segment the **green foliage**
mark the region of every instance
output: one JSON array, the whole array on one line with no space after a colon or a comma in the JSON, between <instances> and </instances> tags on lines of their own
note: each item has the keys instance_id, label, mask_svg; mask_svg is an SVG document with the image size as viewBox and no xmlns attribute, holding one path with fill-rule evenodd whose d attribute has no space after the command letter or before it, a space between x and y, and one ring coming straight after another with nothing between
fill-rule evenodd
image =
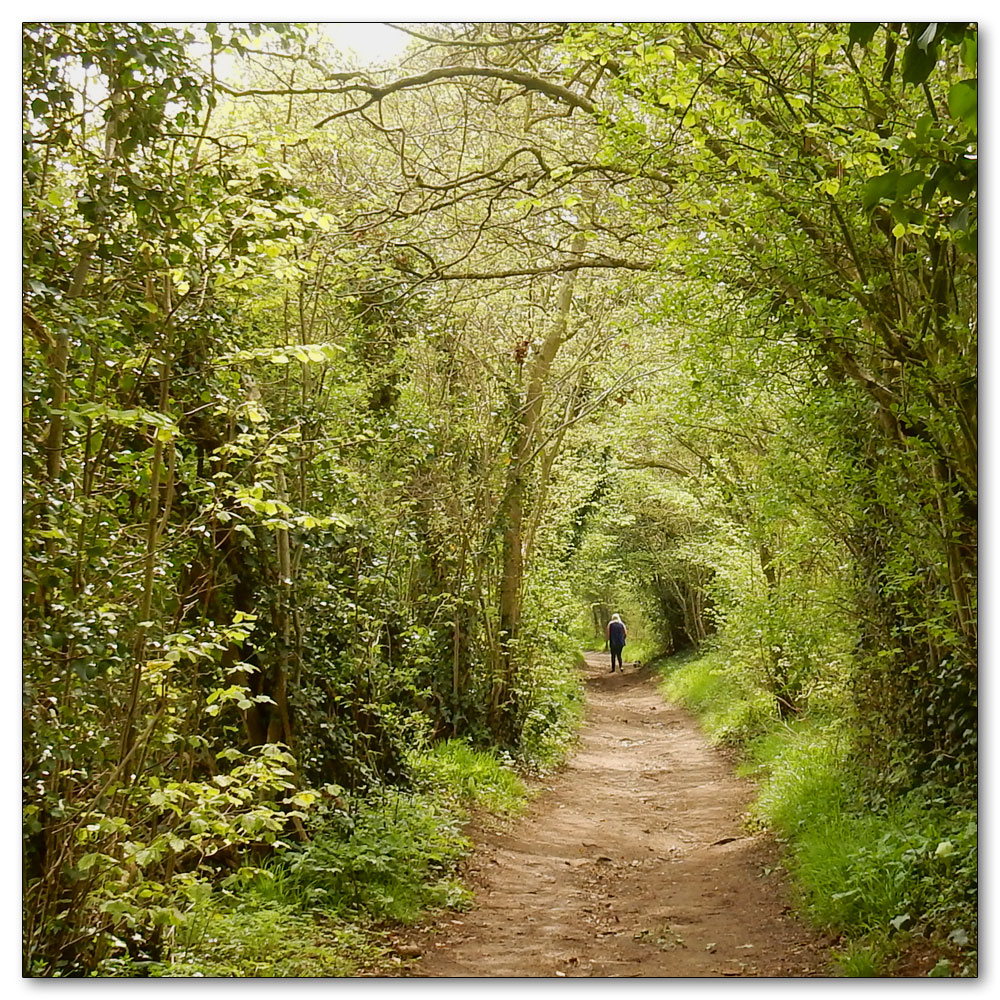
<instances>
[{"instance_id":1,"label":"green foliage","mask_svg":"<svg viewBox=\"0 0 1000 1000\"><path fill-rule=\"evenodd\" d=\"M838 717L826 718L819 716L772 727L749 745L749 759L745 770L758 778L761 787L754 812L783 835L810 827L817 815L840 815L856 794L850 774L851 733L844 721Z\"/></svg>"},{"instance_id":2,"label":"green foliage","mask_svg":"<svg viewBox=\"0 0 1000 1000\"><path fill-rule=\"evenodd\" d=\"M693 654L673 657L658 664L661 675L660 688L666 697L683 705L698 715L706 732L714 742L742 746L765 730L776 718L776 707L767 692L746 683L732 665L732 654L712 651L701 655Z\"/></svg>"},{"instance_id":3,"label":"green foliage","mask_svg":"<svg viewBox=\"0 0 1000 1000\"><path fill-rule=\"evenodd\" d=\"M553 770L564 761L576 740L577 730L584 711L584 697L578 669L566 663L552 665L542 665L527 675L526 710L518 750L519 763L527 769L544 772Z\"/></svg>"},{"instance_id":4,"label":"green foliage","mask_svg":"<svg viewBox=\"0 0 1000 1000\"><path fill-rule=\"evenodd\" d=\"M627 658L645 661L657 652L674 652L699 644L711 628L705 612L706 584L711 574L698 547L707 529L689 492L640 473L620 469L615 472L616 490L590 516L583 542L575 547L570 565L580 593L589 606L590 628L589 642L604 647L606 625L612 613L621 613L629 628Z\"/></svg>"},{"instance_id":5,"label":"green foliage","mask_svg":"<svg viewBox=\"0 0 1000 1000\"><path fill-rule=\"evenodd\" d=\"M99 966L103 975L265 977L352 976L386 961L377 928L389 924L414 922L430 909L464 907L472 897L456 876L457 863L471 847L460 831L469 807L475 806L497 816L512 816L523 808L527 794L523 782L494 754L472 750L464 740L449 740L410 754L414 790L384 788L363 798L347 796L337 786L327 786L310 822L310 842L285 848L255 868L229 880L228 888L213 893L207 884L171 934L168 959L132 958L125 954L108 958Z\"/></svg>"},{"instance_id":6,"label":"green foliage","mask_svg":"<svg viewBox=\"0 0 1000 1000\"><path fill-rule=\"evenodd\" d=\"M652 435L645 427L633 435L641 461L694 484L691 492L713 505L715 540L728 534L760 566L733 572L737 550L706 552L719 626L760 632L756 670L789 715L799 709L816 687L854 683L862 724L883 782L916 785L934 771L946 785L970 781L975 770L976 509L976 28L969 24L814 25L713 25L574 25L567 40L576 55L609 67L612 85L641 108L631 117L623 106L605 132L608 157L621 157L640 170L661 162L675 180L670 212L663 215L665 253L682 262L687 281L658 302L663 321L682 329L689 383L676 385ZM780 80L767 68L779 63L789 70Z\"/></svg>"},{"instance_id":7,"label":"green foliage","mask_svg":"<svg viewBox=\"0 0 1000 1000\"><path fill-rule=\"evenodd\" d=\"M976 964L977 824L974 810L922 788L899 798L874 803L864 795L865 769L857 764L850 730L841 719L816 718L777 728L751 745L749 770L761 784L753 815L775 829L784 841L805 911L819 924L846 935L851 942L842 960L850 974L862 974L867 961L883 962L918 937L931 939L941 948L960 951L967 970Z\"/></svg>"},{"instance_id":8,"label":"green foliage","mask_svg":"<svg viewBox=\"0 0 1000 1000\"><path fill-rule=\"evenodd\" d=\"M496 815L516 815L525 805L526 791L523 783L512 770L493 753L473 749L466 740L451 740L441 741L429 749L411 756L410 764L415 782L447 795L455 796L461 802L481 807Z\"/></svg>"},{"instance_id":9,"label":"green foliage","mask_svg":"<svg viewBox=\"0 0 1000 1000\"><path fill-rule=\"evenodd\" d=\"M838 969L843 976L853 978L872 978L879 977L886 966L888 958L887 950L883 944L876 942L852 942L835 955Z\"/></svg>"},{"instance_id":10,"label":"green foliage","mask_svg":"<svg viewBox=\"0 0 1000 1000\"><path fill-rule=\"evenodd\" d=\"M320 890L334 911L406 916L447 893L456 831L410 771L505 809L520 793L481 751L498 742L523 768L552 767L568 751L583 704L572 636L624 611L632 631L629 654L709 647L712 655L671 669L670 691L709 715L714 738L738 743L789 720L844 712L887 811L921 794L971 802L977 767L977 340L978 31L969 23L864 24L606 23L538 25L543 45L495 44L494 26L435 26L491 45L473 87L454 75L425 94L409 77L377 98L379 127L358 112L323 39L307 25L32 23L23 25L23 306L25 970L43 976L161 961L218 889L266 857L276 897L304 905ZM910 851L923 909L956 912L971 899L968 837L942 820L919 835L953 845L956 897L940 896L923 841L891 841L849 877ZM775 772L831 797L827 742L819 737ZM225 911L235 937L313 934L281 907L254 915ZM280 853L317 806L330 815L293 870ZM293 968L258 956L220 968ZM444 736L461 740L415 760L412 751ZM547 101L568 102L579 114L537 115ZM313 788L343 786L346 813ZM415 58L423 69L442 66L435 46ZM407 854L409 836L425 838L426 854Z\"/></svg>"},{"instance_id":11,"label":"green foliage","mask_svg":"<svg viewBox=\"0 0 1000 1000\"><path fill-rule=\"evenodd\" d=\"M429 796L396 790L386 792L379 800L353 801L347 810L332 812L307 845L290 848L259 881L255 891L262 896L334 914L411 923L426 909L460 905L470 897L453 875L454 865L470 846L460 832L460 820L453 812Z\"/></svg>"},{"instance_id":12,"label":"green foliage","mask_svg":"<svg viewBox=\"0 0 1000 1000\"><path fill-rule=\"evenodd\" d=\"M250 906L246 896L236 896L225 910L215 906L203 906L178 934L170 961L141 966L131 963L118 967L109 962L101 971L105 974L162 977L272 978L285 977L341 977L358 975L367 963L377 961L384 952L371 937L355 925L340 919L327 919L300 912L289 906L254 901Z\"/></svg>"}]
</instances>

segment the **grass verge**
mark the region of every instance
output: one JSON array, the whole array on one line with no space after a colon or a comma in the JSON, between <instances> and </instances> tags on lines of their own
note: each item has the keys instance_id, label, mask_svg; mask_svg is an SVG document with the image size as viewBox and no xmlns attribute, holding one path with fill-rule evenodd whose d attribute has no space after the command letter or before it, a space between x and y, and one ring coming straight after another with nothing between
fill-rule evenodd
<instances>
[{"instance_id":1,"label":"grass verge","mask_svg":"<svg viewBox=\"0 0 1000 1000\"><path fill-rule=\"evenodd\" d=\"M725 654L717 650L701 656L675 657L659 663L662 692L697 715L711 740L738 748L743 761L740 770L757 782L758 794L750 819L773 830L784 845L787 865L797 891L800 911L818 926L840 936L841 945L834 957L839 973L846 976L880 976L902 974L973 977L977 968L977 819L974 807L936 788L919 788L891 799L869 793L874 784L854 754L845 712L806 715L789 724L779 719L766 693L751 690L737 673L728 669Z\"/></svg>"}]
</instances>

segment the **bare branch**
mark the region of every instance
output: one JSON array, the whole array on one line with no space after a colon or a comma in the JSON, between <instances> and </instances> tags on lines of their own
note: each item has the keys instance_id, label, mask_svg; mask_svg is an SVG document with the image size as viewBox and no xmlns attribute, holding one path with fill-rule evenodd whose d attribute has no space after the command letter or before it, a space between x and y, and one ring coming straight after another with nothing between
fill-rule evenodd
<instances>
[{"instance_id":1,"label":"bare branch","mask_svg":"<svg viewBox=\"0 0 1000 1000\"><path fill-rule=\"evenodd\" d=\"M562 103L590 114L596 113L597 107L592 101L553 81L515 70L489 67L449 67L438 68L381 85L362 80L339 87L314 87L297 89L233 91L223 87L231 96L283 95L294 94L324 94L328 95L365 94L368 99L358 106L333 113L315 124L318 129L336 118L371 105L394 93L437 82L470 78L500 79L519 85L526 90L540 93Z\"/></svg>"},{"instance_id":2,"label":"bare branch","mask_svg":"<svg viewBox=\"0 0 1000 1000\"><path fill-rule=\"evenodd\" d=\"M621 269L637 271L654 271L658 266L651 262L631 260L602 256L576 261L565 261L545 267L525 268L516 268L493 272L445 272L427 275L420 275L416 272L406 272L425 280L496 280L513 277L561 274L582 269Z\"/></svg>"}]
</instances>

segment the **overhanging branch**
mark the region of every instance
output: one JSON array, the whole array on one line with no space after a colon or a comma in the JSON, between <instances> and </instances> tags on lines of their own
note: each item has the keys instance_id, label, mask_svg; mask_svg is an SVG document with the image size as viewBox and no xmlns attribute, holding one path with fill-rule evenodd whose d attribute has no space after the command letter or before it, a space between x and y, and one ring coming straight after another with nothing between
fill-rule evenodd
<instances>
[{"instance_id":1,"label":"overhanging branch","mask_svg":"<svg viewBox=\"0 0 1000 1000\"><path fill-rule=\"evenodd\" d=\"M421 274L414 271L408 273L423 280L497 280L514 277L525 277L567 273L583 269L620 269L649 272L656 270L657 264L650 262L622 259L603 256L576 261L566 261L548 266L528 268L515 268L490 272L450 272L443 270L437 273Z\"/></svg>"},{"instance_id":2,"label":"overhanging branch","mask_svg":"<svg viewBox=\"0 0 1000 1000\"><path fill-rule=\"evenodd\" d=\"M268 90L226 91L233 96L246 96L300 93L336 95L357 94L368 95L362 104L333 113L316 123L318 128L341 116L358 111L395 93L437 82L470 78L498 79L516 84L529 91L537 92L572 108L577 108L589 114L595 114L598 108L592 101L553 81L515 70L490 67L441 67L381 85L365 80L349 82L342 86L329 88L318 87L295 90Z\"/></svg>"}]
</instances>

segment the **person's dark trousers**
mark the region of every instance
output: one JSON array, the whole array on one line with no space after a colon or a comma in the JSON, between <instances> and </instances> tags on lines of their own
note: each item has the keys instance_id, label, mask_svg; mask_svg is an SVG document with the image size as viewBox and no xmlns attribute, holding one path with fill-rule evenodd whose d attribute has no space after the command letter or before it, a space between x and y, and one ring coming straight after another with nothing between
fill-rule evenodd
<instances>
[{"instance_id":1,"label":"person's dark trousers","mask_svg":"<svg viewBox=\"0 0 1000 1000\"><path fill-rule=\"evenodd\" d=\"M610 646L611 658L611 672L614 672L616 661L620 670L623 671L622 651L622 647L613 646Z\"/></svg>"}]
</instances>

